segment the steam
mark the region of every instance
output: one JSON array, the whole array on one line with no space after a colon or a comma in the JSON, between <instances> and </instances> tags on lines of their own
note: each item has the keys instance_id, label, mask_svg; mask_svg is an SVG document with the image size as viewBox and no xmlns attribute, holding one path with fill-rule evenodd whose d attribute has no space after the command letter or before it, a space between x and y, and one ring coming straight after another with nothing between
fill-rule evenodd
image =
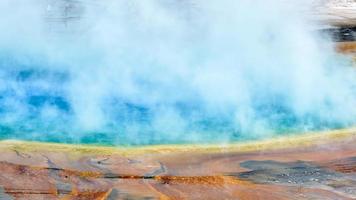
<instances>
[{"instance_id":1,"label":"steam","mask_svg":"<svg viewBox=\"0 0 356 200\"><path fill-rule=\"evenodd\" d=\"M230 0L213 1L191 0L108 0L100 1L2 0L0 6L0 126L2 138L14 138L70 142L82 142L120 144L140 144L194 142L221 142L245 139L256 139L286 133L337 128L354 125L356 118L356 75L349 58L335 54L329 39L310 28L316 26L299 7L309 7L307 0L299 2L278 0L266 1Z\"/></svg>"}]
</instances>

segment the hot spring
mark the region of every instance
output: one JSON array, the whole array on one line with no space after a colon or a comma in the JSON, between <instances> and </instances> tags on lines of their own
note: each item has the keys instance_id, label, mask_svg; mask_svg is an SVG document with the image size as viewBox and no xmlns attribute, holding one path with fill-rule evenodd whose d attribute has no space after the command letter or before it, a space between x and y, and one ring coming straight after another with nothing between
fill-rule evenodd
<instances>
[{"instance_id":1,"label":"hot spring","mask_svg":"<svg viewBox=\"0 0 356 200\"><path fill-rule=\"evenodd\" d=\"M194 143L221 143L261 139L288 134L300 134L312 131L329 130L353 126L356 122L356 73L351 58L335 53L333 44L330 38L316 30L319 25L311 19L307 11L313 7L310 1L274 0L267 4L265 0L222 0L218 1L194 0L105 0L101 1L89 0L74 1L66 0L1 0L0 8L0 138L68 143L90 143L110 145L132 145Z\"/></svg>"}]
</instances>

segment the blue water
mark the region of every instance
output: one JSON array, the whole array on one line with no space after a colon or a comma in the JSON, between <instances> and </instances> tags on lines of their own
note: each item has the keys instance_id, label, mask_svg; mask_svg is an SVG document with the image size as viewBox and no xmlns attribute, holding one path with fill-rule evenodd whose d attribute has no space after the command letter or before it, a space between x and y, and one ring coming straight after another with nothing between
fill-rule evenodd
<instances>
[{"instance_id":1,"label":"blue water","mask_svg":"<svg viewBox=\"0 0 356 200\"><path fill-rule=\"evenodd\" d=\"M107 111L109 118L103 126L94 130L86 130L78 127L75 121L75 112L66 90L71 80L71 74L67 71L42 69L37 67L22 65L8 61L2 62L0 73L3 86L0 91L0 139L14 139L49 142L94 144L107 145L133 145L195 143L212 143L241 141L261 139L272 136L271 134L259 135L254 134L251 126L247 131L234 122L233 112L211 112L205 109L202 102L197 101L174 102L170 104L186 123L183 128L175 126L175 122L163 126L163 130L158 130L153 124L155 117L157 106L151 106L137 104L117 98L108 96L103 109L111 109ZM286 105L288 101L282 97L261 94L254 99L265 99L261 101L254 101L253 108L258 111L258 118L269 124L265 132L272 131L273 135L278 135L298 133L309 131L325 130L345 127L351 125L338 121L329 121L312 114L300 118ZM55 116L42 116L43 110L49 109L56 112ZM8 65L16 65L9 68Z\"/></svg>"},{"instance_id":2,"label":"blue water","mask_svg":"<svg viewBox=\"0 0 356 200\"><path fill-rule=\"evenodd\" d=\"M91 2L62 0L52 1L27 0L23 1L9 0L0 2L0 138L68 143L84 143L108 145L139 145L181 143L217 143L263 139L280 135L341 128L356 125L356 73L350 58L336 54L329 37L319 34L313 27L319 27L305 10L315 7L307 1L272 1L228 0L211 1L189 0L182 1L172 0L112 0Z\"/></svg>"}]
</instances>

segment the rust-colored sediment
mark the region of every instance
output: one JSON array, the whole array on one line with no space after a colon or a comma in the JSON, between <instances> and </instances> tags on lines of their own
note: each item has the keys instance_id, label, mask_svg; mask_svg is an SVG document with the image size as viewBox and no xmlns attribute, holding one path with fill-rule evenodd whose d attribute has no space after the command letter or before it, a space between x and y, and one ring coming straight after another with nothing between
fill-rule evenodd
<instances>
[{"instance_id":1,"label":"rust-colored sediment","mask_svg":"<svg viewBox=\"0 0 356 200\"><path fill-rule=\"evenodd\" d=\"M336 51L343 54L350 56L353 60L353 61L356 65L356 41L350 41L346 42L337 42L336 45Z\"/></svg>"},{"instance_id":2,"label":"rust-colored sediment","mask_svg":"<svg viewBox=\"0 0 356 200\"><path fill-rule=\"evenodd\" d=\"M336 45L337 51L341 53L352 54L356 54L356 41L351 41L353 42L338 42Z\"/></svg>"},{"instance_id":3,"label":"rust-colored sediment","mask_svg":"<svg viewBox=\"0 0 356 200\"><path fill-rule=\"evenodd\" d=\"M173 147L166 146L146 147L141 150L123 150L112 148L98 147L98 153L91 150L85 151L85 146L78 148L74 146L32 143L9 141L0 142L1 155L0 160L0 199L141 199L293 199L349 199L356 198L355 170L356 166L356 129L347 129L328 133L314 134L291 138L280 138L262 143L249 144L247 149L236 147L244 144L236 144L226 147L209 145L206 149L201 146L190 146ZM190 151L182 151L185 147ZM288 145L282 145L284 140ZM127 151L137 151L132 154ZM174 148L179 149L175 153ZM90 149L96 147L86 147Z\"/></svg>"}]
</instances>

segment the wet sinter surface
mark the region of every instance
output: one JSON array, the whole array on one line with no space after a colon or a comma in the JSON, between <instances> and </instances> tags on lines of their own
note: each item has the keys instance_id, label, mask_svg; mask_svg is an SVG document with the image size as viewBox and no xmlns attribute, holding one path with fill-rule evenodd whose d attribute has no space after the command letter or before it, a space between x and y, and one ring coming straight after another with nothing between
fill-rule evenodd
<instances>
[{"instance_id":1,"label":"wet sinter surface","mask_svg":"<svg viewBox=\"0 0 356 200\"><path fill-rule=\"evenodd\" d=\"M356 197L355 177L356 167L355 131L348 131L347 134L331 133L326 139L324 134L310 138L306 137L292 140L273 140L269 142L252 144L248 147L236 145L228 147L219 146L211 147L184 146L180 147L165 146L125 149L120 149L104 147L87 147L53 144L7 141L0 144L2 155L0 159L0 198L5 199L132 199L270 199L351 199Z\"/></svg>"}]
</instances>

